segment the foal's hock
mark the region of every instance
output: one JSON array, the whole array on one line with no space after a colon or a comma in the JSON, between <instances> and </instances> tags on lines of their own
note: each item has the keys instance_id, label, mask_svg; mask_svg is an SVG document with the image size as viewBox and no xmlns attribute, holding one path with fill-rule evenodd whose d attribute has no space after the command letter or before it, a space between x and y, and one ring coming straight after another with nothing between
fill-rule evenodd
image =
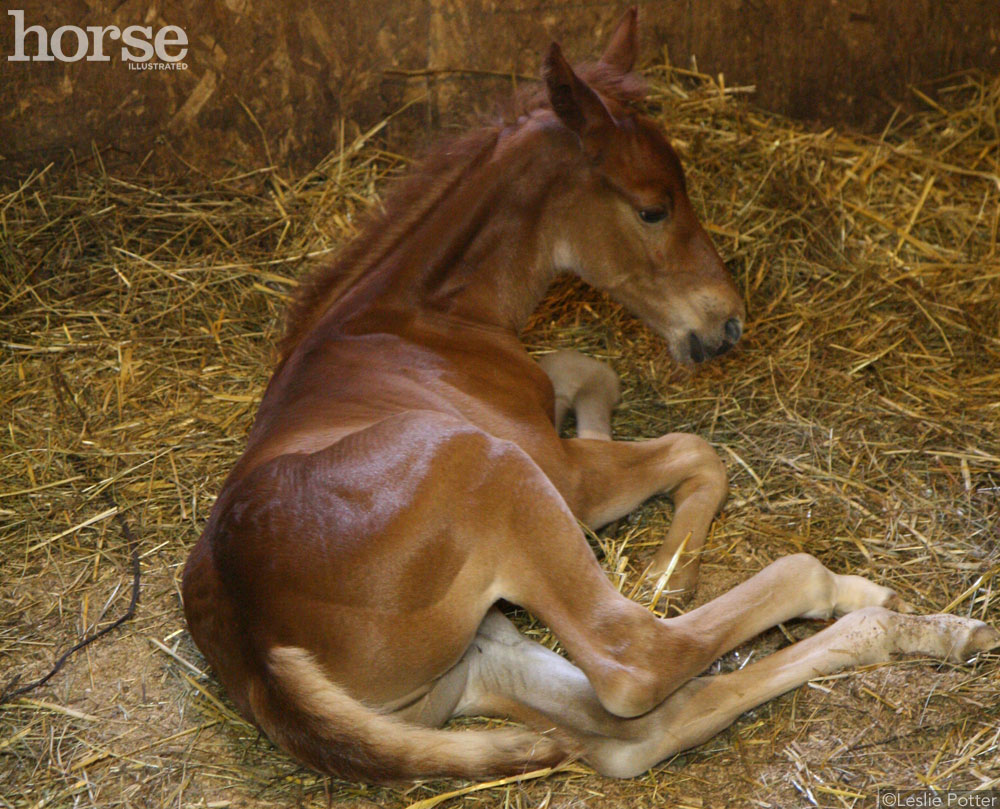
<instances>
[{"instance_id":1,"label":"foal's hock","mask_svg":"<svg viewBox=\"0 0 1000 809\"><path fill-rule=\"evenodd\" d=\"M291 313L280 362L265 392L245 453L230 474L184 570L183 596L191 633L239 709L281 747L313 768L351 778L386 780L442 775L478 777L552 764L577 755L607 775L629 776L711 736L749 708L822 674L916 650L956 661L997 644L998 634L983 623L946 615L912 616L891 590L855 576L835 575L807 554L782 558L727 594L678 618L660 619L613 588L585 542L578 520L594 528L619 518L656 493L673 497L676 517L649 570L658 577L678 555L670 587L691 590L696 582L698 553L728 489L724 467L710 445L693 435L673 434L645 442L611 442L609 414L620 392L610 369L571 351L534 363L516 337L556 274L569 271L607 292L661 335L679 362L700 362L730 349L743 333L744 302L688 202L681 165L658 126L629 107L643 92L633 70L637 14L627 12L599 62L572 70L555 44L545 59L543 89L520 97L514 115L442 146L402 185L337 261L306 279ZM719 655L781 621L843 615L820 633L732 674L699 677ZM500 599L524 607L550 627L569 656L564 658L523 637L495 606ZM442 731L439 726L460 715L501 715L522 721L528 729ZM579 438L560 439L557 422L571 409L578 416Z\"/></svg>"}]
</instances>

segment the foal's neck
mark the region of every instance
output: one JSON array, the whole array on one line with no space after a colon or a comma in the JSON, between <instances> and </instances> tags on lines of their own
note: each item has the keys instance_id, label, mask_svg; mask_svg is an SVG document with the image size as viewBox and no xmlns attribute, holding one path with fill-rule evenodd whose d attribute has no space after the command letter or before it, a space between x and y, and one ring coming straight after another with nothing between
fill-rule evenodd
<instances>
[{"instance_id":1,"label":"foal's neck","mask_svg":"<svg viewBox=\"0 0 1000 809\"><path fill-rule=\"evenodd\" d=\"M474 324L492 326L516 332L522 328L543 297L554 276L554 245L544 225L546 208L565 165L542 132L523 131L533 125L529 124L502 137L490 157L471 169L463 182L442 200L433 213L413 233L398 274L389 285L382 300L390 305L405 302L429 313L442 313Z\"/></svg>"}]
</instances>

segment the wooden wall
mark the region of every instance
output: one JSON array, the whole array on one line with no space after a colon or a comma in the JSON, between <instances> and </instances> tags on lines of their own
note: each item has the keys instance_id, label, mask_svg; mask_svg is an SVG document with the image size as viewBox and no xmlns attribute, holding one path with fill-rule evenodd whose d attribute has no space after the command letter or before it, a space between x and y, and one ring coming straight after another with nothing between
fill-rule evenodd
<instances>
[{"instance_id":1,"label":"wooden wall","mask_svg":"<svg viewBox=\"0 0 1000 809\"><path fill-rule=\"evenodd\" d=\"M626 4L609 0L113 0L13 0L4 7L24 8L26 25L41 24L50 32L62 25L180 25L190 42L185 71L130 71L109 41L110 62L13 62L13 17L0 18L0 172L17 175L66 153L67 146L86 153L96 144L109 162L139 162L157 142L208 171L222 171L232 163L255 167L271 162L301 170L337 146L343 120L348 137L377 123L409 101L414 103L386 127L386 135L406 149L438 129L463 119L510 83L505 74L536 75L541 51L554 37L574 59L593 57ZM651 0L640 4L644 59L659 59L665 49L673 63L725 76L727 84L756 84L758 105L798 117L872 128L884 121L894 101L907 97L909 85L971 67L1000 72L1000 3L993 0Z\"/></svg>"}]
</instances>

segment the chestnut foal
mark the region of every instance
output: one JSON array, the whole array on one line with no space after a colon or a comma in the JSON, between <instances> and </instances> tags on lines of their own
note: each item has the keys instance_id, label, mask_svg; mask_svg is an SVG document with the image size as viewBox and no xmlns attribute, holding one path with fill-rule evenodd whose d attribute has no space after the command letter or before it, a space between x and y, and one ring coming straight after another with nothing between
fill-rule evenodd
<instances>
[{"instance_id":1,"label":"chestnut foal","mask_svg":"<svg viewBox=\"0 0 1000 809\"><path fill-rule=\"evenodd\" d=\"M996 643L999 635L984 623L946 615L902 615L893 591L858 577L833 574L808 554L784 557L720 598L677 618L661 619L616 591L594 558L577 521L596 527L621 517L652 495L668 492L675 502L675 520L651 568L659 574L685 540L688 556L673 586L693 586L697 552L728 489L724 467L708 443L679 433L644 442L610 442L609 414L618 397L617 380L605 366L570 352L533 362L516 336L557 272L571 271L619 300L665 339L676 360L698 362L727 350L741 335L744 311L740 296L692 210L678 159L656 125L627 106L641 91L634 75L635 11L627 13L600 61L574 72L554 44L544 63L544 87L512 120L477 131L435 152L333 266L307 280L291 318L281 362L267 388L244 455L229 477L184 571L183 602L192 634L239 709L281 747L317 770L377 782L436 775L475 777L519 771L579 756L607 775L631 776L717 732L743 712L815 676L917 650L957 662ZM842 616L829 628L736 673L698 677L717 657L769 627L792 618ZM552 628L569 659L524 638L494 605L501 599L524 607ZM530 729L439 731L450 717L495 714L522 720ZM560 439L554 423L573 408L580 423L578 439Z\"/></svg>"}]
</instances>

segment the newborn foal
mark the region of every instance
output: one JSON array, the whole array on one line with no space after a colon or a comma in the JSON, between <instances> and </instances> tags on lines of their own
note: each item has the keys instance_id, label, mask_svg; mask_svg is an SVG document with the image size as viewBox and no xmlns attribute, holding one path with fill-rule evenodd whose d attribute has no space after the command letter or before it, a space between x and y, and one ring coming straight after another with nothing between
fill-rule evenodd
<instances>
[{"instance_id":1,"label":"newborn foal","mask_svg":"<svg viewBox=\"0 0 1000 809\"><path fill-rule=\"evenodd\" d=\"M675 519L650 569L660 575L684 542L687 552L671 587L692 587L697 553L728 489L723 464L701 438L677 433L646 442L611 442L609 414L619 395L615 376L600 364L571 353L532 362L516 336L556 274L569 271L609 293L661 335L677 360L699 362L728 350L742 335L742 299L690 206L680 163L657 125L629 108L642 89L634 74L635 11L627 13L599 62L573 70L554 44L544 63L544 85L513 118L475 131L433 153L333 266L304 281L279 364L265 392L245 453L230 474L184 572L183 594L190 631L239 709L281 747L318 770L351 778L389 780L439 775L478 777L547 765L578 755L607 775L631 776L719 731L745 710L819 675L916 651L957 662L997 643L997 632L979 622L946 615L904 616L893 591L854 576L835 575L807 554L782 558L730 592L678 618L662 619L618 593L597 563L577 521L596 527L624 516L652 494L668 493L675 503ZM699 677L718 656L773 625L798 617L844 616L830 627L734 674ZM568 654L566 659L525 638L494 606L500 599L523 606L551 628ZM450 717L484 714L517 718L531 729L439 731ZM580 437L561 440L554 423L574 408Z\"/></svg>"}]
</instances>

